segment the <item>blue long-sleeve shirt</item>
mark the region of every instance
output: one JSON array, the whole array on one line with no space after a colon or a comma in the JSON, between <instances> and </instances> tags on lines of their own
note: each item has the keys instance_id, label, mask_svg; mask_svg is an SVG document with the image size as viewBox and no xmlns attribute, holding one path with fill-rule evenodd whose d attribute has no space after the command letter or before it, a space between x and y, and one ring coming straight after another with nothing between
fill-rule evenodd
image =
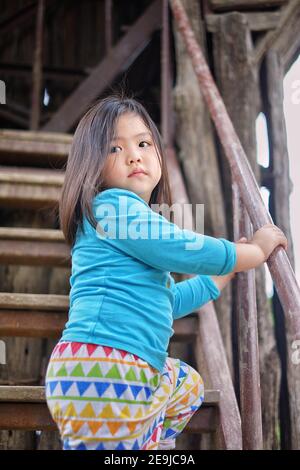
<instances>
[{"instance_id":1,"label":"blue long-sleeve shirt","mask_svg":"<svg viewBox=\"0 0 300 470\"><path fill-rule=\"evenodd\" d=\"M222 238L215 238L180 228L158 213L152 210L144 200L132 191L118 188L110 188L95 196L92 206L97 225L96 230L84 215L83 222L83 232L78 226L75 242L71 251L72 261L69 318L61 337L61 341L67 340L98 344L126 350L140 357L157 370L162 371L166 358L169 341L174 332L172 325L174 319L180 318L199 308L206 303L219 297L220 291L210 275L224 275L232 271L236 263L236 248L234 243ZM192 278L176 283L170 272L197 274Z\"/></svg>"}]
</instances>

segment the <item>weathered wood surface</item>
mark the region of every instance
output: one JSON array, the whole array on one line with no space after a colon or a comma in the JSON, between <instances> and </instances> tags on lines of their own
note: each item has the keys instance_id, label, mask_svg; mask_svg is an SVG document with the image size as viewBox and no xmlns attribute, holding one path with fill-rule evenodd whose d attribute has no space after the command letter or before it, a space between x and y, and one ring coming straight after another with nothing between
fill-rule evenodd
<instances>
[{"instance_id":1,"label":"weathered wood surface","mask_svg":"<svg viewBox=\"0 0 300 470\"><path fill-rule=\"evenodd\" d=\"M201 50L195 39L184 10L178 0L171 0L172 9L183 36L197 76L217 130L235 179L239 187L243 201L251 218L252 223L255 231L266 223L273 222L270 214L265 206L256 180L240 140L235 130L227 110L210 72ZM285 313L285 321L289 323L293 335L290 339L288 347L292 348L292 341L300 339L300 290L286 252L283 247L277 246L268 259L267 263L278 292L279 297ZM298 389L294 389L295 396L300 393Z\"/></svg>"},{"instance_id":2,"label":"weathered wood surface","mask_svg":"<svg viewBox=\"0 0 300 470\"><path fill-rule=\"evenodd\" d=\"M193 205L194 216L195 216L194 205L199 204L204 204L204 222L203 233L211 236L228 238L227 222L225 214L224 199L222 193L222 185L213 133L210 118L193 71L190 59L186 52L183 42L175 23L173 23L176 49L177 79L173 93L177 124L176 133L176 142L180 150L178 154L190 201ZM223 291L221 296L215 303L218 318L225 346L227 360L232 374L232 355L230 322L231 300L230 288L226 287ZM189 0L182 2L192 23L198 42L204 45L204 26L200 15L198 2ZM180 194L177 185L176 194Z\"/></svg>"},{"instance_id":3,"label":"weathered wood surface","mask_svg":"<svg viewBox=\"0 0 300 470\"><path fill-rule=\"evenodd\" d=\"M32 130L36 130L39 128L41 109L41 100L43 80L42 66L43 60L44 31L45 9L45 0L38 0L36 20L35 45L34 57L32 75L32 91L31 104L30 123L30 127Z\"/></svg>"},{"instance_id":4,"label":"weathered wood surface","mask_svg":"<svg viewBox=\"0 0 300 470\"><path fill-rule=\"evenodd\" d=\"M280 12L276 11L274 12L263 12L265 13L249 12L245 13L249 25L250 31L263 31L273 29L277 27L279 21L281 16ZM218 28L219 14L206 14L205 19L206 28L209 32L216 33Z\"/></svg>"},{"instance_id":5,"label":"weathered wood surface","mask_svg":"<svg viewBox=\"0 0 300 470\"><path fill-rule=\"evenodd\" d=\"M237 326L237 332L239 379L240 398L239 401L241 413L243 442L243 450L263 450L261 396L259 365L258 330L255 275L255 269L251 269L245 272L241 272L236 275L236 295L233 312ZM236 240L245 237L251 241L253 234L253 229L248 215L240 196L237 184L233 181L233 195L234 231Z\"/></svg>"},{"instance_id":6,"label":"weathered wood surface","mask_svg":"<svg viewBox=\"0 0 300 470\"><path fill-rule=\"evenodd\" d=\"M300 40L299 34L300 26L300 3L299 1L296 9L295 7L294 13L288 20L285 24L283 29L280 35L276 37L275 41L271 45L272 50L276 50L280 58L280 62L285 72L289 69L293 62L295 61L299 54Z\"/></svg>"},{"instance_id":7,"label":"weathered wood surface","mask_svg":"<svg viewBox=\"0 0 300 470\"><path fill-rule=\"evenodd\" d=\"M26 131L16 130L8 130L0 129L0 166L1 175L5 167L2 165L15 166L19 167L18 173L22 171L21 165L31 166L30 170L31 174L35 174L36 167L51 167L51 174L55 176L55 170L63 167L66 163L72 140L72 135L60 133ZM12 167L9 171L13 171Z\"/></svg>"},{"instance_id":8,"label":"weathered wood surface","mask_svg":"<svg viewBox=\"0 0 300 470\"><path fill-rule=\"evenodd\" d=\"M214 37L214 60L217 82L229 114L244 148L257 180L260 181L260 177L256 157L256 120L260 107L257 70L251 66L251 55L253 48L246 19L242 13L232 13L220 18L219 30ZM259 339L262 403L264 430L264 449L278 448L279 443L276 434L276 426L278 426L278 411L280 368L279 358L276 352L276 344L272 320L272 312L266 297L264 265L256 269L256 275ZM227 166L223 165L223 172L228 175ZM232 40L239 46L232 48ZM231 181L227 180L228 187L231 187ZM235 282L233 287L237 288Z\"/></svg>"},{"instance_id":9,"label":"weathered wood surface","mask_svg":"<svg viewBox=\"0 0 300 470\"><path fill-rule=\"evenodd\" d=\"M266 52L282 34L284 34L290 28L290 24L293 19L300 11L300 5L299 0L290 0L281 12L280 19L276 28L269 32L261 39L256 47L253 57L252 61L254 66L260 63Z\"/></svg>"},{"instance_id":10,"label":"weathered wood surface","mask_svg":"<svg viewBox=\"0 0 300 470\"><path fill-rule=\"evenodd\" d=\"M241 419L233 385L228 365L224 360L225 352L221 333L217 325L218 321L213 306L211 302L202 307L198 316L199 324L198 335L195 344L195 354L199 364L204 364L203 372L206 372L210 379L208 386L221 390L219 409L220 415L220 424L218 433L216 436L216 442L213 448L222 448L230 450L242 450L242 440Z\"/></svg>"},{"instance_id":11,"label":"weathered wood surface","mask_svg":"<svg viewBox=\"0 0 300 470\"><path fill-rule=\"evenodd\" d=\"M292 235L291 231L289 199L292 189L292 185L289 174L289 161L283 103L283 83L285 71L281 57L275 49L271 48L268 52L266 60L265 109L268 120L269 133L272 143L270 150L270 162L272 169L272 191L270 199L271 212L275 222L284 232L288 240L288 255L292 266L295 267ZM300 364L294 364L292 358L294 350L291 346L293 338L293 331L290 323L284 321L284 313L278 297L277 291L274 293L274 305L275 323L282 365L281 412L283 437L287 440L283 444L285 448L300 449Z\"/></svg>"},{"instance_id":12,"label":"weathered wood surface","mask_svg":"<svg viewBox=\"0 0 300 470\"><path fill-rule=\"evenodd\" d=\"M52 418L46 403L44 386L34 387L20 387L0 386L0 430L18 430L29 431L42 430L39 449L60 449L61 443L56 424ZM218 406L220 398L220 390L206 390L205 397L200 409L195 413L184 430L184 433L192 434L199 433L210 433L215 432L218 425ZM43 439L43 434L46 432L47 441Z\"/></svg>"},{"instance_id":13,"label":"weathered wood surface","mask_svg":"<svg viewBox=\"0 0 300 470\"><path fill-rule=\"evenodd\" d=\"M211 302L199 310L198 319L201 323L202 327L197 331L197 348L194 347L195 366L204 380L205 387L210 388L212 383L221 385L215 388L222 391L222 398L225 392L225 398L220 401L221 413L219 425L222 429L220 438L209 444L210 448L219 448L221 444L223 448L236 449L241 449L242 445L240 416L233 387L230 371L226 358L225 351L213 302ZM174 203L179 202L182 204L188 203L188 198L175 154L169 148L167 157L168 167L172 173L172 181L178 181L177 190L173 198ZM187 211L188 219L189 223L193 223L190 211ZM185 220L185 228L192 229L192 228ZM203 315L204 312L209 312L206 316ZM184 360L186 356L179 356ZM207 337L203 338L204 331ZM218 370L222 371L221 376ZM170 349L172 354L173 348ZM214 337L214 341L210 340Z\"/></svg>"},{"instance_id":14,"label":"weathered wood surface","mask_svg":"<svg viewBox=\"0 0 300 470\"><path fill-rule=\"evenodd\" d=\"M96 99L127 65L132 62L141 51L145 48L149 41L153 32L159 28L161 23L161 9L160 0L155 0L145 11L137 21L111 50L109 54L96 66L90 74L67 99L46 125L42 127L45 131L59 131L66 132L72 128L87 109L91 102Z\"/></svg>"},{"instance_id":15,"label":"weathered wood surface","mask_svg":"<svg viewBox=\"0 0 300 470\"><path fill-rule=\"evenodd\" d=\"M54 241L61 242L65 243L65 240L62 230L52 229L29 228L17 227L0 227L0 239L24 240L28 241L31 240L38 242L39 241Z\"/></svg>"},{"instance_id":16,"label":"weathered wood surface","mask_svg":"<svg viewBox=\"0 0 300 470\"><path fill-rule=\"evenodd\" d=\"M0 292L0 336L31 337L59 338L68 318L69 304L69 295L12 293ZM186 318L179 319L174 321L174 334L171 338L171 342L192 342L197 334L197 316L190 315Z\"/></svg>"},{"instance_id":17,"label":"weathered wood surface","mask_svg":"<svg viewBox=\"0 0 300 470\"><path fill-rule=\"evenodd\" d=\"M5 341L6 347L6 366L1 366L0 371L0 381L1 385L27 384L38 385L41 378L41 369L43 362L44 352L44 348L43 344L45 340L41 338L28 338L10 337L2 336L1 340ZM2 291L24 293L28 292L35 293L47 292L49 285L49 268L42 266L35 266L34 268L26 266L14 266L6 265L1 261L0 268L0 282ZM36 449L36 436L35 432L27 432L20 430L9 431L4 430L0 431L1 449ZM51 218L49 215L47 221L43 220L42 215L28 211L25 213L21 210L8 211L1 208L0 213L1 220L5 220L6 224L12 226L16 225L27 226L43 226L43 224L51 224ZM11 416L17 417L16 410L9 410Z\"/></svg>"},{"instance_id":18,"label":"weathered wood surface","mask_svg":"<svg viewBox=\"0 0 300 470\"><path fill-rule=\"evenodd\" d=\"M0 386L0 403L8 403L12 402L17 403L46 403L45 392L45 386ZM220 390L209 390L209 389L205 391L205 395L203 405L210 406L218 406L220 398Z\"/></svg>"},{"instance_id":19,"label":"weathered wood surface","mask_svg":"<svg viewBox=\"0 0 300 470\"><path fill-rule=\"evenodd\" d=\"M0 166L0 206L5 207L33 209L51 209L56 211L64 179L64 172L58 169L33 168L23 167L16 168L9 166Z\"/></svg>"},{"instance_id":20,"label":"weathered wood surface","mask_svg":"<svg viewBox=\"0 0 300 470\"><path fill-rule=\"evenodd\" d=\"M61 232L53 229L53 233L50 229L35 229L34 233L30 233L30 229L15 229L2 228L0 231L0 260L2 264L37 266L45 265L52 266L56 266L64 268L70 266L71 258L70 250L65 241L61 236Z\"/></svg>"},{"instance_id":21,"label":"weathered wood surface","mask_svg":"<svg viewBox=\"0 0 300 470\"><path fill-rule=\"evenodd\" d=\"M209 3L212 9L219 11L242 9L256 9L273 7L280 6L288 2L288 0L209 0Z\"/></svg>"}]
</instances>

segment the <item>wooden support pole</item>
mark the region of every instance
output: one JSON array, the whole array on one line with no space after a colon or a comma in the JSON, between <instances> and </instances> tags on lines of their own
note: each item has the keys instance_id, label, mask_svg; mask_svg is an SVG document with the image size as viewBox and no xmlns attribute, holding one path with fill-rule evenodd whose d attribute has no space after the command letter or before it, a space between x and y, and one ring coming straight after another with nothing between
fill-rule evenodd
<instances>
[{"instance_id":1,"label":"wooden support pole","mask_svg":"<svg viewBox=\"0 0 300 470\"><path fill-rule=\"evenodd\" d=\"M180 0L170 0L171 7L178 27L186 44L187 51L190 56L203 95L205 99L230 166L234 180L237 184L244 204L248 212L255 231L268 223L274 223L264 203L257 182L251 168L244 150L233 126L232 122L200 48L196 40L188 19ZM272 253L267 261L268 266L275 285L282 306L285 314L285 322L289 333L287 344L290 362L289 367L296 369L300 365L292 362L295 350L300 339L300 289L286 251L279 245ZM299 381L295 379L291 386L291 392L295 403L300 403L300 390ZM295 448L300 448L300 427L299 425L294 438Z\"/></svg>"},{"instance_id":2,"label":"wooden support pole","mask_svg":"<svg viewBox=\"0 0 300 470\"><path fill-rule=\"evenodd\" d=\"M40 116L40 102L41 96L42 74L42 61L43 39L44 8L44 0L39 0L37 11L36 34L36 39L34 59L32 83L33 84L32 91L32 100L30 122L30 130L36 130L39 128Z\"/></svg>"},{"instance_id":3,"label":"wooden support pole","mask_svg":"<svg viewBox=\"0 0 300 470\"><path fill-rule=\"evenodd\" d=\"M251 269L246 272L239 273L236 279L236 308L235 308L237 328L237 334L239 354L239 370L240 402L243 442L243 450L263 450L262 418L259 361L257 318L256 292L255 281L255 270ZM251 223L244 205L241 199L237 183L233 182L233 191L234 237L237 240L243 237L251 240L253 233Z\"/></svg>"},{"instance_id":4,"label":"wooden support pole","mask_svg":"<svg viewBox=\"0 0 300 470\"><path fill-rule=\"evenodd\" d=\"M170 56L169 21L168 0L162 0L162 20L161 43L161 84L162 82L161 91L161 132L165 146L172 146L171 138L172 118L173 115L171 103L171 83Z\"/></svg>"},{"instance_id":5,"label":"wooden support pole","mask_svg":"<svg viewBox=\"0 0 300 470\"><path fill-rule=\"evenodd\" d=\"M105 45L106 53L107 55L110 51L112 47L113 42L112 33L112 0L105 0Z\"/></svg>"},{"instance_id":6,"label":"wooden support pole","mask_svg":"<svg viewBox=\"0 0 300 470\"><path fill-rule=\"evenodd\" d=\"M264 225L273 222L271 217L264 204L258 185L240 141L233 126L222 99L191 28L185 12L179 0L170 0L171 6L178 28L182 34L203 94L214 122L234 177L238 184L241 195L252 222L255 231ZM280 299L285 311L286 319L290 326L293 333L289 347L292 347L292 342L300 337L300 289L285 250L281 247L277 247L267 261L272 276L278 291Z\"/></svg>"},{"instance_id":7,"label":"wooden support pole","mask_svg":"<svg viewBox=\"0 0 300 470\"><path fill-rule=\"evenodd\" d=\"M289 160L283 103L283 82L285 73L281 56L275 49L271 47L266 56L266 80L264 94L266 99L265 112L268 124L269 139L271 143L270 148L270 164L272 171L272 190L270 196L270 210L276 223L284 232L288 240L288 251L292 266L294 267L293 243L290 222L290 213L289 200L292 187L289 172ZM278 297L279 293L276 286L273 299L273 306L278 347L281 359L282 367L281 395L280 399L282 448L300 449L300 396L293 391L300 390L300 364L293 363L293 355L295 350L290 347L290 339L293 335L290 323L285 321L284 313Z\"/></svg>"}]
</instances>

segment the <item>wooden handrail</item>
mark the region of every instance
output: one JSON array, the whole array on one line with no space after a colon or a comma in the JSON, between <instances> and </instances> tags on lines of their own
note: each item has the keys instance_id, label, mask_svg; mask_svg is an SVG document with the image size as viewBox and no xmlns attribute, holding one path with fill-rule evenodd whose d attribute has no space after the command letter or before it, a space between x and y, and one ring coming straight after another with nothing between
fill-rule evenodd
<instances>
[{"instance_id":1,"label":"wooden handrail","mask_svg":"<svg viewBox=\"0 0 300 470\"><path fill-rule=\"evenodd\" d=\"M224 346L213 302L209 302L198 311L198 327L195 345L196 362L198 363L202 343L205 364L212 387L221 390L219 405L219 417L218 428L213 445L217 448L233 449L238 450L242 449L242 441L241 420L230 372L225 353ZM171 190L173 203L188 204L189 200L179 164L172 143L174 135L173 112L171 101L171 81L169 50L169 33L168 0L162 0L162 49L161 53L162 73L161 81L162 85L161 109L162 134L166 152L168 173L170 177ZM189 207L184 216L184 227L193 231L193 218L192 211ZM188 274L183 277L190 277ZM210 338L214 338L213 343Z\"/></svg>"},{"instance_id":2,"label":"wooden handrail","mask_svg":"<svg viewBox=\"0 0 300 470\"><path fill-rule=\"evenodd\" d=\"M273 223L272 217L265 206L256 180L244 150L230 118L222 98L215 83L200 47L197 42L188 18L180 0L169 0L171 8L177 27L181 34L192 63L204 99L207 105L231 169L233 183L236 183L242 200L252 223L254 232L268 223ZM294 350L300 338L300 289L286 252L283 247L278 246L268 258L267 263L277 291L285 316L285 324L289 340L287 344L288 365L290 372L290 388L292 395L292 400L295 404L300 402L300 379L293 361ZM295 424L294 429L299 429L300 418L294 413ZM295 443L300 442L300 432L296 430Z\"/></svg>"},{"instance_id":3,"label":"wooden handrail","mask_svg":"<svg viewBox=\"0 0 300 470\"><path fill-rule=\"evenodd\" d=\"M244 204L250 217L255 231L267 223L273 223L272 217L265 206L256 180L244 150L234 128L223 101L214 81L207 64L195 37L186 14L179 0L170 0L171 7L178 27L183 37L204 97L215 125L219 137L230 166L234 180L237 184ZM285 312L286 323L291 333L291 342L300 338L300 289L285 250L281 247L277 247L267 261L268 266L276 287L282 305Z\"/></svg>"},{"instance_id":4,"label":"wooden handrail","mask_svg":"<svg viewBox=\"0 0 300 470\"><path fill-rule=\"evenodd\" d=\"M188 19L180 0L169 0L177 26L182 35L188 52L191 58L195 73L198 79L203 96L207 104L232 172L233 177L238 185L240 193L253 225L254 231L268 223L273 223L272 217L265 206L256 180L244 150L231 121L222 98L218 90L202 52L196 40ZM285 313L286 320L292 332L292 340L300 339L300 289L285 250L281 247L277 247L267 261L269 268Z\"/></svg>"}]
</instances>

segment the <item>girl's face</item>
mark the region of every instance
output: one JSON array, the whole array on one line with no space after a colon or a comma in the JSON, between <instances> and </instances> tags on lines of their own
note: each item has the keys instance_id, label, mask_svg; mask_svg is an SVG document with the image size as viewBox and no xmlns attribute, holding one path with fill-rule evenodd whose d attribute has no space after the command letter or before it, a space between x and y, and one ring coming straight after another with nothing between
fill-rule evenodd
<instances>
[{"instance_id":1,"label":"girl's face","mask_svg":"<svg viewBox=\"0 0 300 470\"><path fill-rule=\"evenodd\" d=\"M110 152L104 166L102 174L106 188L116 187L131 190L143 198L148 204L153 190L161 178L161 170L159 160L151 133L142 120L138 115L131 113L127 113L121 115L117 120L114 139L111 141ZM145 172L131 175L133 171L138 169Z\"/></svg>"}]
</instances>

